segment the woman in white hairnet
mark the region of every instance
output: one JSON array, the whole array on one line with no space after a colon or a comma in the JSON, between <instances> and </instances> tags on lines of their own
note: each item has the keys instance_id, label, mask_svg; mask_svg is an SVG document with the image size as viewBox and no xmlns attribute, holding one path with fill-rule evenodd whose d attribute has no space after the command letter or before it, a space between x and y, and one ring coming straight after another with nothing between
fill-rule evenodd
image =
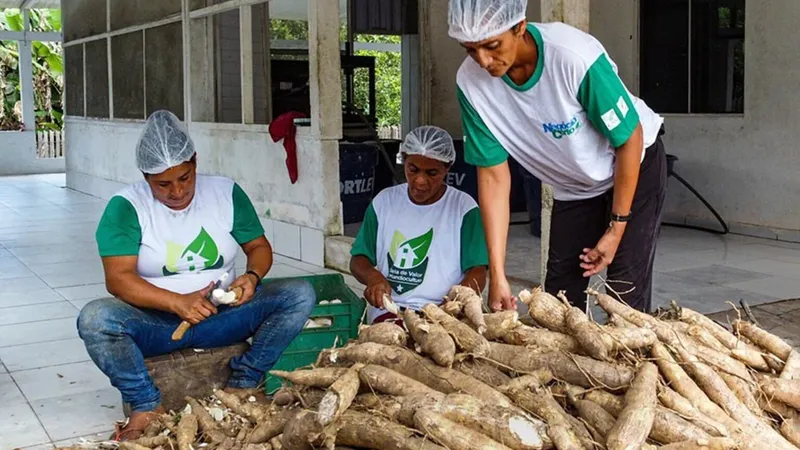
<instances>
[{"instance_id":1,"label":"woman in white hairnet","mask_svg":"<svg viewBox=\"0 0 800 450\"><path fill-rule=\"evenodd\" d=\"M449 35L464 47L468 55L456 74L463 123L466 161L478 167L479 194L490 257L490 306L494 309L508 309L517 307L504 272L509 218L510 175L506 159L511 156L536 177L555 187L550 243L545 289L552 294L563 290L574 305L584 308L589 277L607 269L608 284L631 306L645 311L650 309L653 261L666 189L666 157L661 139L663 119L626 89L604 47L593 36L562 23L525 23L525 0L449 0Z\"/></svg>"},{"instance_id":2,"label":"woman in white hairnet","mask_svg":"<svg viewBox=\"0 0 800 450\"><path fill-rule=\"evenodd\" d=\"M384 295L390 296L399 307L418 310L428 303L440 304L451 287L461 284L482 292L485 286L488 260L484 232L477 203L469 195L445 184L445 178L456 157L452 137L444 130L431 126L422 126L411 131L406 137L400 149L407 182L381 191L370 205L351 251L350 271L366 288L364 295L369 304L368 317L370 323L401 320L383 308Z\"/></svg>"},{"instance_id":3,"label":"woman in white hairnet","mask_svg":"<svg viewBox=\"0 0 800 450\"><path fill-rule=\"evenodd\" d=\"M152 419L162 412L160 392L148 374L143 358L159 355L186 348L213 348L253 339L250 350L230 361L232 373L227 383L227 391L256 388L287 346L302 329L315 303L315 292L308 282L295 280L259 285L272 265L272 250L252 204L242 189L232 179L197 174L197 162L193 144L185 128L171 112L157 111L148 118L136 150L136 162L145 179L123 189L110 199L96 230L96 239L104 269L107 289L114 297L95 300L83 307L77 322L79 332L93 361L119 391L132 412L128 423L117 431L111 439L130 440L139 437ZM215 306L207 296L222 275L228 275L220 289L239 287L243 293L235 304ZM237 276L234 266L237 253L241 249L248 259L245 272ZM170 337L182 321L192 323L191 327L182 339L174 341Z\"/></svg>"}]
</instances>

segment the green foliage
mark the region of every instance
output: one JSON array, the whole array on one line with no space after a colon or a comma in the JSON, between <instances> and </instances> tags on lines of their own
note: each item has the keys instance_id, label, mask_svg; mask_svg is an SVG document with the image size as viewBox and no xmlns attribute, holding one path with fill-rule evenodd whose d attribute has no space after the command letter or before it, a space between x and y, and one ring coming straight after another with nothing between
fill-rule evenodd
<instances>
[{"instance_id":1,"label":"green foliage","mask_svg":"<svg viewBox=\"0 0 800 450\"><path fill-rule=\"evenodd\" d=\"M376 76L376 115L377 125L381 127L399 125L401 120L401 54L397 52L386 52L366 50L355 51L355 55L371 56L375 58ZM363 70L355 75L354 103L359 109L366 110L368 106L369 79L367 71ZM394 36L358 35L355 39L359 42L400 44L400 37Z\"/></svg>"},{"instance_id":2,"label":"green foliage","mask_svg":"<svg viewBox=\"0 0 800 450\"><path fill-rule=\"evenodd\" d=\"M376 76L376 118L378 126L392 126L400 124L401 116L401 56L399 52L387 52L360 50L354 54L364 56L371 56L375 58ZM272 19L270 27L270 36L272 40L308 40L308 23L303 21ZM357 70L355 75L354 102L356 107L366 113L368 112L369 99L369 79L367 70ZM356 42L400 44L400 36L354 35ZM346 26L342 25L340 32L340 38L342 42L346 41L347 33Z\"/></svg>"},{"instance_id":3,"label":"green foliage","mask_svg":"<svg viewBox=\"0 0 800 450\"><path fill-rule=\"evenodd\" d=\"M63 125L63 108L62 104L63 88L63 52L61 44L56 42L33 42L31 48L33 63L33 80L36 121L36 128L60 130ZM21 87L19 68L19 47L16 41L0 41L0 130L18 130L22 124ZM59 10L30 10L30 27L31 31L56 32L61 30L61 14ZM0 10L0 29L11 31L23 31L24 25L22 12L16 9Z\"/></svg>"}]
</instances>

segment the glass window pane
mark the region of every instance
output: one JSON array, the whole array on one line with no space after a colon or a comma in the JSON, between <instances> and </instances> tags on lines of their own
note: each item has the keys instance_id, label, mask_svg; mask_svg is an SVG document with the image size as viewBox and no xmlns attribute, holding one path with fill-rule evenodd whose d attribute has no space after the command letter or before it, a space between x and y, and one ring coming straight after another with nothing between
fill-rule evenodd
<instances>
[{"instance_id":1,"label":"glass window pane","mask_svg":"<svg viewBox=\"0 0 800 450\"><path fill-rule=\"evenodd\" d=\"M153 111L163 109L169 110L182 120L184 119L183 53L182 36L182 26L180 22L146 30L145 32L146 112L149 116Z\"/></svg>"},{"instance_id":2,"label":"glass window pane","mask_svg":"<svg viewBox=\"0 0 800 450\"><path fill-rule=\"evenodd\" d=\"M740 0L692 0L692 113L742 113L744 105L744 2Z\"/></svg>"},{"instance_id":3,"label":"glass window pane","mask_svg":"<svg viewBox=\"0 0 800 450\"><path fill-rule=\"evenodd\" d=\"M641 2L640 96L651 108L660 113L688 113L688 57L688 26L689 0L648 0Z\"/></svg>"},{"instance_id":4,"label":"glass window pane","mask_svg":"<svg viewBox=\"0 0 800 450\"><path fill-rule=\"evenodd\" d=\"M114 110L114 116L118 118L137 119L144 119L144 72L143 49L143 33L142 31L111 37L112 51L112 63Z\"/></svg>"},{"instance_id":5,"label":"glass window pane","mask_svg":"<svg viewBox=\"0 0 800 450\"><path fill-rule=\"evenodd\" d=\"M109 118L109 90L108 67L108 48L106 39L99 40L85 43L86 61L86 116L98 118Z\"/></svg>"}]
</instances>

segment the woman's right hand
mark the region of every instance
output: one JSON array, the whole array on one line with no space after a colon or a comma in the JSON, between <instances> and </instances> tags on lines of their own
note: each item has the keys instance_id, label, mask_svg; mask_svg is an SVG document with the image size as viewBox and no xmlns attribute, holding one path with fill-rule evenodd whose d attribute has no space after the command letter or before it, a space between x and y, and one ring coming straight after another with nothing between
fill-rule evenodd
<instances>
[{"instance_id":1,"label":"woman's right hand","mask_svg":"<svg viewBox=\"0 0 800 450\"><path fill-rule=\"evenodd\" d=\"M517 310L516 298L512 295L510 287L506 277L490 277L489 294L489 303L490 309L494 312L506 310Z\"/></svg>"},{"instance_id":2,"label":"woman's right hand","mask_svg":"<svg viewBox=\"0 0 800 450\"><path fill-rule=\"evenodd\" d=\"M382 274L377 273L367 286L363 295L369 304L376 308L383 309L383 298L385 294L391 297L392 289L387 280Z\"/></svg>"},{"instance_id":3,"label":"woman's right hand","mask_svg":"<svg viewBox=\"0 0 800 450\"><path fill-rule=\"evenodd\" d=\"M208 294L215 287L213 282L201 290L179 296L179 300L173 305L173 312L183 320L195 325L209 317L217 313L217 308L206 298Z\"/></svg>"}]
</instances>

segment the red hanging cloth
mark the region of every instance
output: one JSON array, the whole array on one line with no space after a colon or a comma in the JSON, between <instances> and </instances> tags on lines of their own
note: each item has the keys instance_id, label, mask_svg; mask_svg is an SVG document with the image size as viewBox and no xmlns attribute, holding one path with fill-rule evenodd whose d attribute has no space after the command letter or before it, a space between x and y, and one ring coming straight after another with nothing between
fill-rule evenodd
<instances>
[{"instance_id":1,"label":"red hanging cloth","mask_svg":"<svg viewBox=\"0 0 800 450\"><path fill-rule=\"evenodd\" d=\"M274 119L269 126L269 133L275 143L282 139L286 154L286 165L291 183L295 184L298 178L298 167L296 145L296 127L294 124L294 118L306 118L307 116L300 112L287 112Z\"/></svg>"}]
</instances>

